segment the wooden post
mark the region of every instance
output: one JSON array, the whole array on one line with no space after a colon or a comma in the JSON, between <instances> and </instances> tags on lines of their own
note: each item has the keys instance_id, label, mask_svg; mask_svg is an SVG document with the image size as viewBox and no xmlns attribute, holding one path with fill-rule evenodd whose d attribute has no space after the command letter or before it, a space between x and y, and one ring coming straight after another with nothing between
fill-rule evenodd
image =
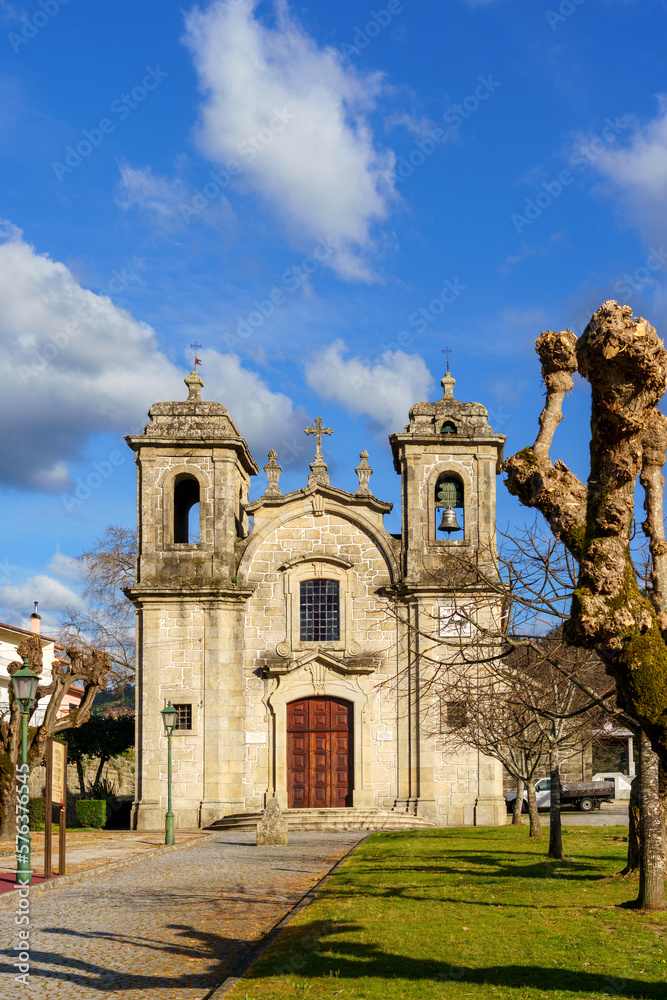
<instances>
[{"instance_id":1,"label":"wooden post","mask_svg":"<svg viewBox=\"0 0 667 1000\"><path fill-rule=\"evenodd\" d=\"M46 783L45 806L45 830L44 853L44 876L47 880L52 877L52 836L53 784L52 778L53 754L52 738L47 739L46 754Z\"/></svg>"},{"instance_id":2,"label":"wooden post","mask_svg":"<svg viewBox=\"0 0 667 1000\"><path fill-rule=\"evenodd\" d=\"M59 868L58 872L59 876L65 875L66 869L66 815L67 793L67 744L65 744L64 761L64 770L63 793L59 817Z\"/></svg>"}]
</instances>

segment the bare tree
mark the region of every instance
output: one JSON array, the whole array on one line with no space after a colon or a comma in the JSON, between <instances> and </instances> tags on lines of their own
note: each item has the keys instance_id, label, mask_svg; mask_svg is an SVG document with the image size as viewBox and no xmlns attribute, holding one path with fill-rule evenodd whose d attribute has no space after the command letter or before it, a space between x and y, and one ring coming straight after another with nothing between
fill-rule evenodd
<instances>
[{"instance_id":1,"label":"bare tree","mask_svg":"<svg viewBox=\"0 0 667 1000\"><path fill-rule=\"evenodd\" d=\"M79 726L88 720L95 695L106 686L110 665L108 655L100 650L93 650L89 658L80 650L71 646L67 651L69 664L57 659L52 664L50 683L39 683L37 690L37 699L29 715L33 716L41 699L48 699L44 719L40 725L29 728L28 749L28 766L30 771L42 761L47 739L55 733ZM10 838L16 837L16 814L15 810L16 768L20 757L22 720L21 711L10 686L9 709L5 718L0 719L0 836ZM21 660L27 659L31 669L41 678L43 666L41 641L37 635L29 635L19 645L17 651ZM76 682L83 682L84 693L78 710L59 719L58 714L64 697L70 686ZM11 676L23 665L16 660L7 667Z\"/></svg>"},{"instance_id":2,"label":"bare tree","mask_svg":"<svg viewBox=\"0 0 667 1000\"><path fill-rule=\"evenodd\" d=\"M643 319L633 317L631 309L608 300L596 311L580 339L571 330L543 332L536 343L547 393L536 441L504 462L508 489L525 505L541 511L555 537L561 541L578 564L577 581L564 634L569 643L596 649L616 682L620 707L639 723L663 765L667 764L667 557L663 513L663 474L667 448L667 418L656 408L667 387L667 352L653 327ZM592 391L590 469L586 485L560 460L553 462L549 454L567 393L573 388L573 373L578 371L589 382ZM648 587L643 587L632 558L631 542L635 512L634 492L637 479L643 489L646 517L641 526L648 540L650 559ZM642 878L638 903L644 909L664 908L665 898L660 878Z\"/></svg>"},{"instance_id":3,"label":"bare tree","mask_svg":"<svg viewBox=\"0 0 667 1000\"><path fill-rule=\"evenodd\" d=\"M108 653L112 666L110 678L117 686L134 677L135 664L135 608L122 592L122 587L132 585L135 577L136 537L134 531L111 523L106 529L93 548L77 557L84 569L86 584L82 594L84 606L67 606L61 618L58 639L63 645L74 644L89 652L95 649L103 649Z\"/></svg>"}]
</instances>

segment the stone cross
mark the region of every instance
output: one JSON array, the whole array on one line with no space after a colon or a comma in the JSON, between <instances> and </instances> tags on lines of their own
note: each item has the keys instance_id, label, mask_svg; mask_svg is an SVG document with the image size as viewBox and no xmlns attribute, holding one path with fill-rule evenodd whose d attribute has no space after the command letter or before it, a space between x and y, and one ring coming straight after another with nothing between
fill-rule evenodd
<instances>
[{"instance_id":1,"label":"stone cross","mask_svg":"<svg viewBox=\"0 0 667 1000\"><path fill-rule=\"evenodd\" d=\"M322 418L318 416L315 421L314 427L308 427L304 430L306 434L314 434L316 437L316 452L315 459L323 459L321 448L322 437L324 434L331 435L333 432L332 428L324 428Z\"/></svg>"},{"instance_id":2,"label":"stone cross","mask_svg":"<svg viewBox=\"0 0 667 1000\"><path fill-rule=\"evenodd\" d=\"M322 437L324 434L331 435L333 432L332 428L324 428L322 418L317 416L313 427L308 427L304 430L307 435L314 434L316 438L316 452L314 461L310 465L311 472L308 478L308 482L311 486L316 484L329 485L329 480L327 472L328 467L323 458L321 448Z\"/></svg>"}]
</instances>

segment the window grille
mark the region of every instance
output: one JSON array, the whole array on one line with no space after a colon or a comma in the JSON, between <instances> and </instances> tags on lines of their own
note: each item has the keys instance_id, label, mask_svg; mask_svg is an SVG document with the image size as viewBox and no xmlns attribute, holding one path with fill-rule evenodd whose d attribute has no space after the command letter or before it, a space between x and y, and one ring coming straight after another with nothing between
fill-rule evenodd
<instances>
[{"instance_id":1,"label":"window grille","mask_svg":"<svg viewBox=\"0 0 667 1000\"><path fill-rule=\"evenodd\" d=\"M192 730L192 704L176 704L173 706L176 710L176 716L174 730Z\"/></svg>"},{"instance_id":2,"label":"window grille","mask_svg":"<svg viewBox=\"0 0 667 1000\"><path fill-rule=\"evenodd\" d=\"M300 585L300 641L338 641L340 637L339 587L338 580L304 580Z\"/></svg>"},{"instance_id":3,"label":"window grille","mask_svg":"<svg viewBox=\"0 0 667 1000\"><path fill-rule=\"evenodd\" d=\"M447 727L451 730L455 730L463 728L467 725L468 719L467 707L465 702L456 701L458 702L446 702L446 715Z\"/></svg>"}]
</instances>

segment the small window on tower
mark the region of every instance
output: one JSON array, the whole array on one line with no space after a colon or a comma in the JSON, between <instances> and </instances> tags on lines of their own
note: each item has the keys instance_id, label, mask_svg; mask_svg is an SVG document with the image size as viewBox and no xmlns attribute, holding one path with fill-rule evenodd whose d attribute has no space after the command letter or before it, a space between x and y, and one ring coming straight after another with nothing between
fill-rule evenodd
<instances>
[{"instance_id":1,"label":"small window on tower","mask_svg":"<svg viewBox=\"0 0 667 1000\"><path fill-rule=\"evenodd\" d=\"M300 582L300 641L326 642L339 641L340 633L339 583L335 580L315 579Z\"/></svg>"},{"instance_id":2,"label":"small window on tower","mask_svg":"<svg viewBox=\"0 0 667 1000\"><path fill-rule=\"evenodd\" d=\"M441 428L441 433L446 434L457 434L457 429L454 423L448 420L444 422Z\"/></svg>"},{"instance_id":3,"label":"small window on tower","mask_svg":"<svg viewBox=\"0 0 667 1000\"><path fill-rule=\"evenodd\" d=\"M199 481L193 476L185 474L177 477L174 487L174 543L198 543L200 538L199 515L200 490Z\"/></svg>"},{"instance_id":4,"label":"small window on tower","mask_svg":"<svg viewBox=\"0 0 667 1000\"><path fill-rule=\"evenodd\" d=\"M173 706L176 710L176 717L174 726L174 730L192 730L192 705L180 703Z\"/></svg>"}]
</instances>

